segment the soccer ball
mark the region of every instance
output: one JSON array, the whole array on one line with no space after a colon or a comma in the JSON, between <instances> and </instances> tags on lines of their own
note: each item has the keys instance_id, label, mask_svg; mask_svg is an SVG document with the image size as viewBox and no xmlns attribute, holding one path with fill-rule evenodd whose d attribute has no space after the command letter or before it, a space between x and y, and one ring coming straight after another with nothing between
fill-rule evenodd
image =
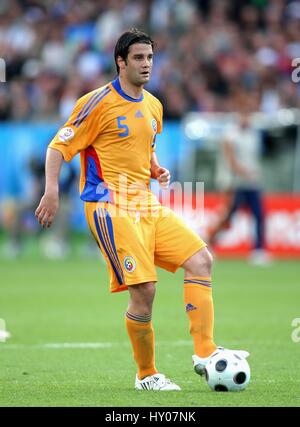
<instances>
[{"instance_id":1,"label":"soccer ball","mask_svg":"<svg viewBox=\"0 0 300 427\"><path fill-rule=\"evenodd\" d=\"M205 368L205 376L209 387L215 391L240 391L245 389L249 383L250 379L250 368L247 360L232 351L224 350L211 357Z\"/></svg>"}]
</instances>

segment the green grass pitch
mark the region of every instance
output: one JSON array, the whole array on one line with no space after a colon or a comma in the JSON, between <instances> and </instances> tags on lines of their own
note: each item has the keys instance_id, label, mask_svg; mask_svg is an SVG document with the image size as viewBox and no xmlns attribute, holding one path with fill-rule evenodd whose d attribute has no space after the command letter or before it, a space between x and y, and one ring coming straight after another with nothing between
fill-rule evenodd
<instances>
[{"instance_id":1,"label":"green grass pitch","mask_svg":"<svg viewBox=\"0 0 300 427\"><path fill-rule=\"evenodd\" d=\"M153 316L157 345L156 350L157 368L182 387L182 391L169 393L141 392L133 390L135 368L124 324L124 315L128 297L127 292L109 295L105 265L97 259L82 259L78 256L64 261L50 261L40 258L25 257L17 261L0 261L0 318L5 320L12 337L4 343L0 343L0 406L79 406L124 407L141 406L149 407L264 406L300 406L300 344L292 341L292 320L300 317L300 269L299 262L286 261L276 262L270 267L254 268L241 261L215 261L213 281L215 308L215 336L217 344L232 348L240 348L250 351L251 381L247 390L239 393L218 393L210 391L205 381L193 372L191 361L193 350L192 342L188 332L188 321L183 307L182 270L174 275L160 270Z\"/></svg>"}]
</instances>

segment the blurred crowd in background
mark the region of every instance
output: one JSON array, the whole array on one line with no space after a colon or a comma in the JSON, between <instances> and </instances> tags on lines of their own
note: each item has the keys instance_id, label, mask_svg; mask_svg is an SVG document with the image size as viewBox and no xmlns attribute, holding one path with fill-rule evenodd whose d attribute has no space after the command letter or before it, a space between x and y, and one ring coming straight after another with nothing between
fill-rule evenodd
<instances>
[{"instance_id":1,"label":"blurred crowd in background","mask_svg":"<svg viewBox=\"0 0 300 427\"><path fill-rule=\"evenodd\" d=\"M266 182L271 190L297 191L300 185L300 126L290 118L292 107L296 112L300 107L300 84L295 84L291 76L295 69L294 58L300 58L300 0L74 0L0 0L0 68L5 60L5 82L0 84L0 127L1 155L4 160L0 173L0 238L3 230L8 242L4 254L13 258L22 253L23 235L40 234L40 229L34 218L34 212L44 188L44 163L46 147L60 126L69 116L78 98L115 78L114 48L117 40L124 31L134 27L149 33L155 42L154 66L151 79L146 88L163 102L165 123L163 137L165 144L158 144L158 154L162 163L172 171L173 179L205 182L206 190L215 192L216 186L210 176L221 174L222 190L230 195L227 205L211 233L210 241L227 225L239 205L247 199L256 223L256 234L249 224L255 248L263 249L263 231L264 223L260 193ZM46 238L42 250L49 257L63 257L69 250L70 229L82 230L84 219L77 192L79 163L75 160L71 165L64 164L60 185L62 198L60 213L51 232L43 233ZM214 135L214 124L201 121L190 127L197 138L188 137L182 126L186 121L187 113L225 113L237 112L247 114L257 111L271 118L274 135L261 141L251 123L239 126L239 119L235 124L236 141L231 141L245 165L234 166L233 154L226 160L222 149L222 128ZM225 187L225 172L233 174L239 169L245 179L251 156L259 166L263 152L269 156L265 163L264 174L248 173L248 181L238 190L232 182ZM190 162L184 168L190 173L186 180L177 174L184 158ZM284 125L271 114L282 111L287 130L284 134ZM223 170L215 159L219 156L224 157ZM210 129L214 137L203 136L203 129ZM249 188L256 198L249 199ZM213 115L219 124L221 115ZM90 253L87 245L83 253ZM293 227L297 227L296 221L292 220ZM242 233L235 230L234 236ZM242 146L235 147L242 140Z\"/></svg>"},{"instance_id":2,"label":"blurred crowd in background","mask_svg":"<svg viewBox=\"0 0 300 427\"><path fill-rule=\"evenodd\" d=\"M148 89L162 100L166 119L179 119L188 111L217 111L226 112L235 110L235 97L242 89L256 99L256 110L271 112L283 107L300 107L300 88L291 81L292 59L300 56L300 2L283 0L97 0L76 1L72 0L0 0L0 56L6 60L6 84L0 84L0 121L22 121L29 120L62 121L68 117L78 97L114 78L116 74L113 53L115 42L121 33L131 27L136 27L150 33L156 43L153 74Z\"/></svg>"}]
</instances>

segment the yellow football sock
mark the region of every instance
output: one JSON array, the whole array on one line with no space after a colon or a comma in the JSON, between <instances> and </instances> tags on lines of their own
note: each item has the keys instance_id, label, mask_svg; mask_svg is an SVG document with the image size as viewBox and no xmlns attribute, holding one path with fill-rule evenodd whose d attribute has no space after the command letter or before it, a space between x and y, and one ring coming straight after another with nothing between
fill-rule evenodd
<instances>
[{"instance_id":1,"label":"yellow football sock","mask_svg":"<svg viewBox=\"0 0 300 427\"><path fill-rule=\"evenodd\" d=\"M155 366L154 332L152 325L151 316L134 315L128 312L127 311L125 318L127 331L132 344L134 359L136 362L138 369L138 378L141 380L147 376L152 375L158 372Z\"/></svg>"},{"instance_id":2,"label":"yellow football sock","mask_svg":"<svg viewBox=\"0 0 300 427\"><path fill-rule=\"evenodd\" d=\"M184 280L184 301L190 324L190 334L192 335L194 342L194 350L196 355L204 358L210 355L217 347L213 340L214 312L212 294L211 278L203 277L186 277Z\"/></svg>"}]
</instances>

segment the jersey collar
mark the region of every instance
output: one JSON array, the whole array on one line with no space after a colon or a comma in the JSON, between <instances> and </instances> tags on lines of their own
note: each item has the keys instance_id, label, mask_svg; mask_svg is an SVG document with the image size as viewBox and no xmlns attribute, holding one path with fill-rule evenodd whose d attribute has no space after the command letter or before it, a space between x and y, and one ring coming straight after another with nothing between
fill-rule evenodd
<instances>
[{"instance_id":1,"label":"jersey collar","mask_svg":"<svg viewBox=\"0 0 300 427\"><path fill-rule=\"evenodd\" d=\"M120 82L118 78L116 78L113 82L112 80L112 85L114 88L119 94L121 96L127 100L131 102L140 102L142 101L144 97L143 92L140 97L136 99L131 97L124 92L121 87Z\"/></svg>"}]
</instances>

